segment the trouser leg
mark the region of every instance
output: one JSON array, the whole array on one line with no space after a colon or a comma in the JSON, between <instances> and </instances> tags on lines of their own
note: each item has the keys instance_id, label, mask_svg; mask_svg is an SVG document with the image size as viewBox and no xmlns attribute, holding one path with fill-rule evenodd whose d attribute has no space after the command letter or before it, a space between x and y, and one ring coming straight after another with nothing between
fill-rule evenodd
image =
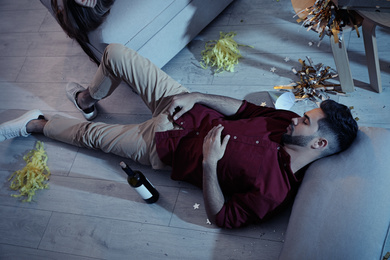
<instances>
[{"instance_id":1,"label":"trouser leg","mask_svg":"<svg viewBox=\"0 0 390 260\"><path fill-rule=\"evenodd\" d=\"M189 92L186 88L173 79L147 59L138 54L137 52L120 44L111 44L105 49L101 63L89 89L91 96L95 99L100 100L110 95L116 88L122 80L129 84L135 92L139 94L154 116L159 114L165 110L169 104L171 97L178 94Z\"/></svg>"},{"instance_id":2,"label":"trouser leg","mask_svg":"<svg viewBox=\"0 0 390 260\"><path fill-rule=\"evenodd\" d=\"M171 130L175 128L165 111L170 101L172 96L179 94L188 92L188 90L174 80L148 60L122 45L118 44L110 44L106 49L103 56L101 64L89 88L89 91L92 97L99 100L109 96L118 86L122 80L128 83L140 96L153 113L153 118L141 124L131 125L113 125L101 123L87 122L68 118L57 115L48 121L44 129L44 134L53 139L81 147L85 147L95 149L99 149L107 153L112 153L121 156L129 158L137 162L147 165L152 165L153 168L159 169L165 166L158 157L154 141L155 132Z\"/></svg>"},{"instance_id":3,"label":"trouser leg","mask_svg":"<svg viewBox=\"0 0 390 260\"><path fill-rule=\"evenodd\" d=\"M145 165L150 165L155 169L161 169L165 167L157 155L154 138L155 131L163 131L172 130L174 127L168 118L168 114L161 114L141 124L127 125L110 124L82 121L78 119L64 117L59 115L53 116L47 123L44 128L44 135L53 139L80 147L102 150L104 152L111 153L128 158Z\"/></svg>"}]
</instances>

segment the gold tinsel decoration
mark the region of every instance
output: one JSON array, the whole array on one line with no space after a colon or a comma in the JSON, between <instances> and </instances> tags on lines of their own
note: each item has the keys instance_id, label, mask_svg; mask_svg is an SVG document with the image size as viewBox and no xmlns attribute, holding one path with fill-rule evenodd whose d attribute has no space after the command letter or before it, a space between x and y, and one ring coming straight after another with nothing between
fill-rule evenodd
<instances>
[{"instance_id":1,"label":"gold tinsel decoration","mask_svg":"<svg viewBox=\"0 0 390 260\"><path fill-rule=\"evenodd\" d=\"M318 32L321 40L326 36L324 35L333 36L335 43L338 43L341 39L343 28L346 26L351 26L357 32L358 38L360 35L358 29L358 25L360 17L356 12L350 10L344 9L340 9L330 0L316 0L314 5L305 9L300 12L296 14L300 17L297 21L298 23L302 22L302 25L310 30L312 29L317 32Z\"/></svg>"},{"instance_id":2,"label":"gold tinsel decoration","mask_svg":"<svg viewBox=\"0 0 390 260\"><path fill-rule=\"evenodd\" d=\"M297 100L309 98L313 101L320 101L328 99L330 97L326 94L345 95L345 93L339 90L341 89L340 84L335 84L326 81L336 78L338 75L332 68L321 63L319 64L314 64L310 57L305 57L307 58L307 62L301 59L298 60L302 66L301 70L297 70L294 68L292 68L293 73L299 77L299 81L296 82L289 85L274 86L274 89L281 90L287 90L293 92Z\"/></svg>"}]
</instances>

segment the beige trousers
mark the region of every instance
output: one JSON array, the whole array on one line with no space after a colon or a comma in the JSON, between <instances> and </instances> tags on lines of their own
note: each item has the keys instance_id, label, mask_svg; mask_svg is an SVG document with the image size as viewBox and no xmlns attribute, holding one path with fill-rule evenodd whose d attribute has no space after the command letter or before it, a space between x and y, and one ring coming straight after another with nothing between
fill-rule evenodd
<instances>
[{"instance_id":1,"label":"beige trousers","mask_svg":"<svg viewBox=\"0 0 390 260\"><path fill-rule=\"evenodd\" d=\"M145 58L141 56L136 52L119 44L110 44L104 52L100 66L89 88L89 92L93 98L99 100L108 97L118 86L123 79L139 95L152 112L153 118L141 124L123 125L88 122L56 115L49 120L44 128L44 135L50 138L77 146L101 150L107 153L111 153L128 158L145 165L150 165L155 169L160 169L165 167L157 155L154 138L156 132L171 130L177 128L170 120L167 110L170 104L172 96L189 91Z\"/></svg>"}]
</instances>

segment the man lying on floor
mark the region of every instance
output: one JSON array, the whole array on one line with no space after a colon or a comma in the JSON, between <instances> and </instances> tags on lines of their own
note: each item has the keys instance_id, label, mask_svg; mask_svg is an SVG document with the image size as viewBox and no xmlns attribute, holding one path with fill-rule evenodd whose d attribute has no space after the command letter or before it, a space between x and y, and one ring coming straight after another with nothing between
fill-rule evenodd
<instances>
[{"instance_id":1,"label":"man lying on floor","mask_svg":"<svg viewBox=\"0 0 390 260\"><path fill-rule=\"evenodd\" d=\"M295 195L302 178L298 171L315 160L345 150L353 141L357 135L358 127L348 108L331 100L323 101L320 107L307 112L301 117L291 111L279 110L257 106L248 102L227 97L190 92L142 56L120 44L111 44L105 50L101 64L90 86L86 89L75 83L67 84L67 96L87 120L92 120L97 114L95 103L111 94L122 80L129 84L140 96L152 112L153 118L141 124L127 125L118 125L90 122L56 115L47 121L39 110L33 110L16 119L0 125L0 141L19 136L27 136L32 133L41 133L50 138L81 147L96 149L128 158L145 165L150 165L155 169L161 169L171 165L172 171L171 179L187 181L202 188L207 215L210 221L221 227L233 228L264 219L284 207Z\"/></svg>"}]
</instances>

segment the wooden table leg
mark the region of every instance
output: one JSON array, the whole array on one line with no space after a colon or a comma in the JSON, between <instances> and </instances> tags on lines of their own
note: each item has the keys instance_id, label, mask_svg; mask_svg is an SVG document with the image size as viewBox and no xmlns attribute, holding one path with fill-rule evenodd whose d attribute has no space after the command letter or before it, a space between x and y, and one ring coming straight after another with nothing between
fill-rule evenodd
<instances>
[{"instance_id":1,"label":"wooden table leg","mask_svg":"<svg viewBox=\"0 0 390 260\"><path fill-rule=\"evenodd\" d=\"M372 89L379 93L382 92L382 88L380 70L379 60L378 53L375 30L377 25L372 21L368 19L364 19L363 22L362 27L364 43L365 50L370 83Z\"/></svg>"},{"instance_id":2,"label":"wooden table leg","mask_svg":"<svg viewBox=\"0 0 390 260\"><path fill-rule=\"evenodd\" d=\"M342 90L342 91L347 92L353 92L354 90L354 85L349 63L348 55L346 49L344 42L345 41L340 41L339 43L335 43L334 38L332 35L330 38L330 43L332 50L335 62L336 68L338 72L340 82Z\"/></svg>"}]
</instances>

